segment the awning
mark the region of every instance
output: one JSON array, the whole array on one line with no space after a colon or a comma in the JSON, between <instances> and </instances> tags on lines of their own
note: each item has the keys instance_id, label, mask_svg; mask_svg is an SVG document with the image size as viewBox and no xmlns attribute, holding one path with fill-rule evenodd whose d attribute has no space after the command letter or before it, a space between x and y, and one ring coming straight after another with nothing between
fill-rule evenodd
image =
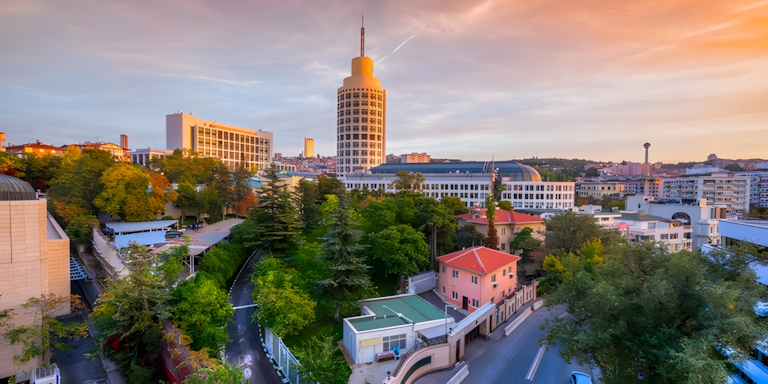
<instances>
[{"instance_id":1,"label":"awning","mask_svg":"<svg viewBox=\"0 0 768 384\"><path fill-rule=\"evenodd\" d=\"M117 234L123 234L156 230L172 227L178 221L174 220L157 220L159 221L136 222L109 222L105 223L105 226L113 230Z\"/></svg>"},{"instance_id":2,"label":"awning","mask_svg":"<svg viewBox=\"0 0 768 384\"><path fill-rule=\"evenodd\" d=\"M375 338L362 339L360 342L360 346L363 347L381 344L383 343L383 341L381 337L373 337Z\"/></svg>"}]
</instances>

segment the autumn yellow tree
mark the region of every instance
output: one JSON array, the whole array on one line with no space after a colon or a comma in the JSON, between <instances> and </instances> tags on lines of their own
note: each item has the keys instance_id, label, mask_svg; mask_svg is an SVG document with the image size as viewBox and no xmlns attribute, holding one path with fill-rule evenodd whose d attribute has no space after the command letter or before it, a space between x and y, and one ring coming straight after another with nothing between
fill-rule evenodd
<instances>
[{"instance_id":1,"label":"autumn yellow tree","mask_svg":"<svg viewBox=\"0 0 768 384\"><path fill-rule=\"evenodd\" d=\"M148 172L143 168L133 164L117 163L105 171L100 180L102 190L96 197L93 203L95 207L130 222L155 220L156 216L163 212L166 203L177 199L177 193L170 189L170 182L162 175Z\"/></svg>"}]
</instances>

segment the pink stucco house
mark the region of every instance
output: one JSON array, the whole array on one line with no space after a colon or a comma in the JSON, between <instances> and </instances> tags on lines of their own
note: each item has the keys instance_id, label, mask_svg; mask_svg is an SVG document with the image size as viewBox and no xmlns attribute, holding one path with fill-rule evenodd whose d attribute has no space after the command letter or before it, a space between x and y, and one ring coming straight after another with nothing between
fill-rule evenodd
<instances>
[{"instance_id":1,"label":"pink stucco house","mask_svg":"<svg viewBox=\"0 0 768 384\"><path fill-rule=\"evenodd\" d=\"M491 301L498 303L507 295L513 292L516 288L517 262L520 257L504 252L480 246L465 249L438 257L439 267L438 289L445 297L446 302L467 310L471 313Z\"/></svg>"}]
</instances>

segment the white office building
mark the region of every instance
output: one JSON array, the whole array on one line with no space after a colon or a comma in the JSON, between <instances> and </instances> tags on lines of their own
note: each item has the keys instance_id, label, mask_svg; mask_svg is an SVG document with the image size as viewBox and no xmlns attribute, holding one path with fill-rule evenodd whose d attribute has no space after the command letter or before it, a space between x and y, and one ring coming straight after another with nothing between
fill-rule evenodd
<instances>
[{"instance_id":1,"label":"white office building","mask_svg":"<svg viewBox=\"0 0 768 384\"><path fill-rule=\"evenodd\" d=\"M720 244L721 240L718 231L720 220L727 217L727 208L723 205L709 205L706 199L685 203L677 202L645 196L628 196L626 202L626 212L642 213L648 215L681 222L684 225L692 227L692 249L700 249L707 244Z\"/></svg>"},{"instance_id":2,"label":"white office building","mask_svg":"<svg viewBox=\"0 0 768 384\"><path fill-rule=\"evenodd\" d=\"M512 161L506 161L493 164L480 162L435 163L387 163L371 169L367 172L358 172L349 174L342 178L347 190L382 190L386 192L396 192L394 184L397 172L404 171L421 174L425 179L419 192L439 200L445 197L458 197L469 207L485 207L485 200L490 192L492 176L491 167L495 167L498 186L502 186L501 200L510 201L514 208L566 209L574 207L574 182L543 182L537 171L531 167Z\"/></svg>"}]
</instances>

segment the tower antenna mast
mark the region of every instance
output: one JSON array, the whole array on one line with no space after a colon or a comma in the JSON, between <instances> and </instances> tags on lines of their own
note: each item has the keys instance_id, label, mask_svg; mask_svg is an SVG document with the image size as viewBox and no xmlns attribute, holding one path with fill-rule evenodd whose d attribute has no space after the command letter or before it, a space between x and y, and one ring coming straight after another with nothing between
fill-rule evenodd
<instances>
[{"instance_id":1,"label":"tower antenna mast","mask_svg":"<svg viewBox=\"0 0 768 384\"><path fill-rule=\"evenodd\" d=\"M361 52L360 56L363 57L364 57L364 15L362 16L361 33L361 41L360 46Z\"/></svg>"}]
</instances>

